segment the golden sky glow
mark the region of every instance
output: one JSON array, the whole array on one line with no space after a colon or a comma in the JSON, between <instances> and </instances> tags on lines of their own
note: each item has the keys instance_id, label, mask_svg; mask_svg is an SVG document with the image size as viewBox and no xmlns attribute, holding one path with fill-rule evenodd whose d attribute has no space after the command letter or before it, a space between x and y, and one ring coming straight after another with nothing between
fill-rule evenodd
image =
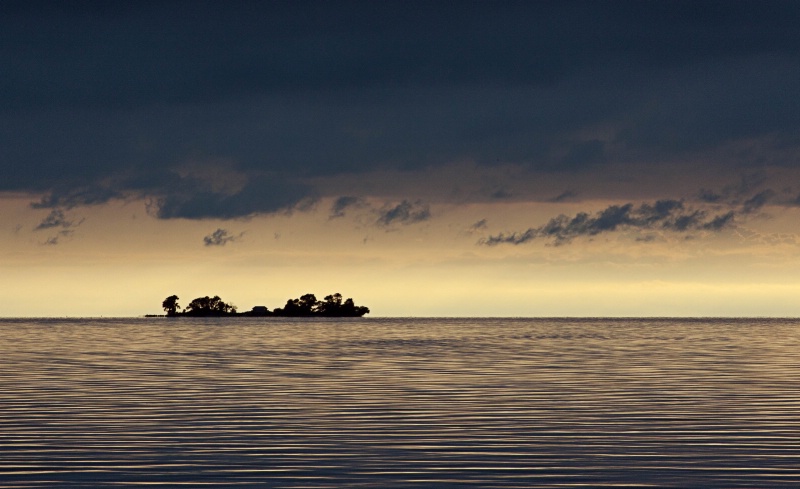
<instances>
[{"instance_id":1,"label":"golden sky glow","mask_svg":"<svg viewBox=\"0 0 800 489\"><path fill-rule=\"evenodd\" d=\"M158 312L161 299L175 292L186 302L197 296L217 294L246 311L257 304L278 307L287 299L310 291L320 296L338 291L372 308L372 316L692 316L723 315L790 316L800 314L800 285L792 278L800 272L800 255L793 233L776 233L792 225L799 211L779 209L774 218L753 220L751 227L688 239L682 234L663 233L649 242L636 241L642 234L622 232L579 239L559 247L543 242L488 247L477 244L481 237L497 231L546 221L546 216L572 212L575 205L507 203L432 206L430 220L416 225L387 228L365 225L368 215L331 219L326 211L331 202L322 199L313 211L232 221L158 220L148 216L143 202L122 203L67 212L68 218L80 223L56 245L44 245L52 230L31 231L47 212L29 208L27 198L5 200L2 269L3 316L124 316ZM221 226L240 238L220 246L205 246L202 238ZM484 218L487 227L476 230L469 227ZM608 202L592 202L590 207L602 209Z\"/></svg>"}]
</instances>

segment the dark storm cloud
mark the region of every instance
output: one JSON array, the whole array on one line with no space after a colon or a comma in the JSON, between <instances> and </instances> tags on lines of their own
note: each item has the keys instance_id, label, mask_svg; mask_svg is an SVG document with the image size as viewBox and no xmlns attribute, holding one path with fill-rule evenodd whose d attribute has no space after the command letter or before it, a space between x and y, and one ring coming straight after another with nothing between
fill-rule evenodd
<instances>
[{"instance_id":1,"label":"dark storm cloud","mask_svg":"<svg viewBox=\"0 0 800 489\"><path fill-rule=\"evenodd\" d=\"M405 200L394 206L390 206L380 211L380 216L376 222L380 225L385 226L389 226L395 224L412 224L428 220L431 216L429 206L418 201L412 202Z\"/></svg>"},{"instance_id":2,"label":"dark storm cloud","mask_svg":"<svg viewBox=\"0 0 800 489\"><path fill-rule=\"evenodd\" d=\"M495 191L489 196L493 199L501 200L513 198L513 195L509 190L505 189L499 189Z\"/></svg>"},{"instance_id":3,"label":"dark storm cloud","mask_svg":"<svg viewBox=\"0 0 800 489\"><path fill-rule=\"evenodd\" d=\"M545 239L556 245L567 244L577 237L598 235L619 230L664 230L682 232L693 230L701 230L718 231L733 224L734 215L733 211L708 219L705 211L689 209L679 200L660 200L652 204L646 203L636 207L631 203L610 206L594 215L587 213L579 213L574 216L561 215L551 219L547 224L537 228L530 228L521 232L501 233L480 240L480 244L492 246L502 244L510 244L517 245L526 243L536 239Z\"/></svg>"},{"instance_id":4,"label":"dark storm cloud","mask_svg":"<svg viewBox=\"0 0 800 489\"><path fill-rule=\"evenodd\" d=\"M154 212L157 217L164 219L175 218L197 219L212 218L228 219L302 208L308 205L310 190L302 185L284 181L276 181L266 178L261 178L249 182L240 189L232 192L215 190L202 180L188 181L182 188L166 191L155 201Z\"/></svg>"},{"instance_id":5,"label":"dark storm cloud","mask_svg":"<svg viewBox=\"0 0 800 489\"><path fill-rule=\"evenodd\" d=\"M205 246L224 246L228 243L239 240L244 234L243 232L233 236L227 229L219 228L212 233L204 237L203 240Z\"/></svg>"},{"instance_id":6,"label":"dark storm cloud","mask_svg":"<svg viewBox=\"0 0 800 489\"><path fill-rule=\"evenodd\" d=\"M583 142L576 142L569 147L566 155L560 161L560 166L562 170L580 169L591 165L603 163L607 161L604 141L590 140Z\"/></svg>"},{"instance_id":7,"label":"dark storm cloud","mask_svg":"<svg viewBox=\"0 0 800 489\"><path fill-rule=\"evenodd\" d=\"M45 195L36 205L45 208L100 204L119 198L150 198L159 218L233 218L291 209L326 191L323 176L353 174L351 195L358 195L359 173L375 169L420 169L461 161L520 164L538 174L594 172L610 164L648 164L706 154L729 143L769 136L776 146L797 148L800 115L800 58L799 3L781 1L559 2L318 2L166 1L162 2L10 1L0 3L0 191L24 191ZM248 180L281 182L270 187L246 183L243 189L220 191L181 172L186 165L216 162ZM772 164L795 166L798 160L767 148L726 163L745 168Z\"/></svg>"}]
</instances>

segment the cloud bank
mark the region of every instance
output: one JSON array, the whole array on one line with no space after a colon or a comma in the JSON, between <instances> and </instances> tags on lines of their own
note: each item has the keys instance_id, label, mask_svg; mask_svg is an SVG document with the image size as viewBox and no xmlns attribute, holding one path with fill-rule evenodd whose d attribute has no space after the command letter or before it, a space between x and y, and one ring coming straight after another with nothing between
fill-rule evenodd
<instances>
[{"instance_id":1,"label":"cloud bank","mask_svg":"<svg viewBox=\"0 0 800 489\"><path fill-rule=\"evenodd\" d=\"M0 173L0 191L35 194L35 207L51 209L103 204L113 199L146 199L158 219L231 219L301 208L311 199L341 195L397 200L388 190L365 191L365 175L374 172L427 172L467 161L490 171L507 164L521 168L529 182L552 180L570 190L555 199L572 199L584 190L569 184L573 176L600 175L613 166L623 174L648 174L647 169L672 162L700 161L723 175L770 167L800 169L800 98L786 95L800 92L800 4L793 2L601 2L463 2L456 7L443 3L394 1L294 2L56 2L0 2ZM524 183L497 178L495 199L525 199ZM408 222L425 216L400 208L381 217L383 224ZM413 198L446 200L451 188L438 188ZM471 175L453 175L451 186L467 185ZM622 186L612 198L631 200ZM348 211L344 200L331 216ZM628 189L641 189L641 181L630 181Z\"/></svg>"}]
</instances>

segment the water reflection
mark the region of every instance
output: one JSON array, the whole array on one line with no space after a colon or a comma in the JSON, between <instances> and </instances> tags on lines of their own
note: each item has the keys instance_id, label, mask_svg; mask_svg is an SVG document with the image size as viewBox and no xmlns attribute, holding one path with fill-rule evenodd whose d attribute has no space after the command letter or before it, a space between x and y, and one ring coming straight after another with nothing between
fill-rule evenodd
<instances>
[{"instance_id":1,"label":"water reflection","mask_svg":"<svg viewBox=\"0 0 800 489\"><path fill-rule=\"evenodd\" d=\"M795 383L800 371L800 322L785 320L429 320L383 319L293 321L285 319L188 320L128 319L120 320L2 320L0 324L0 478L2 487L113 487L159 483L164 486L377 487L549 487L570 485L684 487L793 487L800 483L800 394Z\"/></svg>"}]
</instances>

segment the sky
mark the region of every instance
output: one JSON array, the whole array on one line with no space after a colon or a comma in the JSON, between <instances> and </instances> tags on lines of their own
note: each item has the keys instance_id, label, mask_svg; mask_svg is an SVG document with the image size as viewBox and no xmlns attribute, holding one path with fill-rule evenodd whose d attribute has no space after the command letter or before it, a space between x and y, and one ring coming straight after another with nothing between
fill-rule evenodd
<instances>
[{"instance_id":1,"label":"sky","mask_svg":"<svg viewBox=\"0 0 800 489\"><path fill-rule=\"evenodd\" d=\"M9 1L0 2L0 316L134 316L161 312L161 300L176 293L184 306L196 297L215 294L245 310L257 305L280 307L290 298L339 292L372 309L371 316L800 316L800 3L787 1L325 2L185 1Z\"/></svg>"}]
</instances>

